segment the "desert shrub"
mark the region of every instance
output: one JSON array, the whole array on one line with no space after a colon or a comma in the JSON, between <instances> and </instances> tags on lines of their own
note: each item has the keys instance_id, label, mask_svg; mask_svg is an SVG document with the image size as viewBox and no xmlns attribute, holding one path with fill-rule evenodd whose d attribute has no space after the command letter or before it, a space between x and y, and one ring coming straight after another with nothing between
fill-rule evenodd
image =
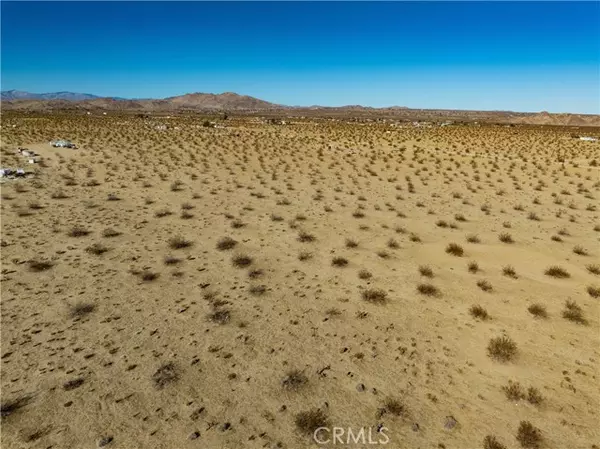
<instances>
[{"instance_id":1,"label":"desert shrub","mask_svg":"<svg viewBox=\"0 0 600 449\"><path fill-rule=\"evenodd\" d=\"M492 284L485 280L480 280L478 281L477 282L477 286L482 290L486 292L491 292L493 289Z\"/></svg>"},{"instance_id":2,"label":"desert shrub","mask_svg":"<svg viewBox=\"0 0 600 449\"><path fill-rule=\"evenodd\" d=\"M316 237L308 232L302 231L298 233L298 241L305 243L310 242L312 242L316 240Z\"/></svg>"},{"instance_id":3,"label":"desert shrub","mask_svg":"<svg viewBox=\"0 0 600 449\"><path fill-rule=\"evenodd\" d=\"M28 263L29 270L35 272L39 272L48 270L54 266L54 263L50 261L42 260L29 260Z\"/></svg>"},{"instance_id":4,"label":"desert shrub","mask_svg":"<svg viewBox=\"0 0 600 449\"><path fill-rule=\"evenodd\" d=\"M235 267L242 268L246 267L252 264L253 260L251 257L243 254L238 254L233 257L232 262Z\"/></svg>"},{"instance_id":5,"label":"desert shrub","mask_svg":"<svg viewBox=\"0 0 600 449\"><path fill-rule=\"evenodd\" d=\"M505 445L501 444L493 435L488 435L484 438L483 443L483 449L507 449Z\"/></svg>"},{"instance_id":6,"label":"desert shrub","mask_svg":"<svg viewBox=\"0 0 600 449\"><path fill-rule=\"evenodd\" d=\"M226 310L216 310L208 315L208 320L217 324L222 325L226 324L230 321L231 317L230 311Z\"/></svg>"},{"instance_id":7,"label":"desert shrub","mask_svg":"<svg viewBox=\"0 0 600 449\"><path fill-rule=\"evenodd\" d=\"M509 233L501 233L499 236L499 240L504 243L508 243L509 244L514 243L514 241L512 237Z\"/></svg>"},{"instance_id":8,"label":"desert shrub","mask_svg":"<svg viewBox=\"0 0 600 449\"><path fill-rule=\"evenodd\" d=\"M403 402L397 399L393 398L389 398L384 401L383 407L380 408L379 413L380 416L384 414L390 414L394 416L403 416L406 412L406 407Z\"/></svg>"},{"instance_id":9,"label":"desert shrub","mask_svg":"<svg viewBox=\"0 0 600 449\"><path fill-rule=\"evenodd\" d=\"M384 290L378 289L365 289L361 295L363 300L368 302L381 304L387 302L388 299L387 294Z\"/></svg>"},{"instance_id":10,"label":"desert shrub","mask_svg":"<svg viewBox=\"0 0 600 449\"><path fill-rule=\"evenodd\" d=\"M312 259L312 253L304 251L299 253L298 258L301 261L306 261Z\"/></svg>"},{"instance_id":11,"label":"desert shrub","mask_svg":"<svg viewBox=\"0 0 600 449\"><path fill-rule=\"evenodd\" d=\"M525 398L525 394L519 382L509 381L508 385L501 387L506 396L508 400L517 401Z\"/></svg>"},{"instance_id":12,"label":"desert shrub","mask_svg":"<svg viewBox=\"0 0 600 449\"><path fill-rule=\"evenodd\" d=\"M543 318L547 318L548 314L545 306L536 303L529 306L527 310L533 315L536 317Z\"/></svg>"},{"instance_id":13,"label":"desert shrub","mask_svg":"<svg viewBox=\"0 0 600 449\"><path fill-rule=\"evenodd\" d=\"M523 448L532 449L536 449L540 447L542 442L542 437L540 429L536 428L528 421L521 421L518 429L516 438L517 440Z\"/></svg>"},{"instance_id":14,"label":"desert shrub","mask_svg":"<svg viewBox=\"0 0 600 449\"><path fill-rule=\"evenodd\" d=\"M95 305L89 303L85 303L81 302L74 305L70 308L70 314L72 318L80 318L85 316L91 313L95 310Z\"/></svg>"},{"instance_id":15,"label":"desert shrub","mask_svg":"<svg viewBox=\"0 0 600 449\"><path fill-rule=\"evenodd\" d=\"M358 247L358 242L352 239L346 239L345 244L346 247L349 248L354 248Z\"/></svg>"},{"instance_id":16,"label":"desert shrub","mask_svg":"<svg viewBox=\"0 0 600 449\"><path fill-rule=\"evenodd\" d=\"M473 234L466 236L466 238L467 242L472 243L476 243L476 244L481 242L479 237L477 235Z\"/></svg>"},{"instance_id":17,"label":"desert shrub","mask_svg":"<svg viewBox=\"0 0 600 449\"><path fill-rule=\"evenodd\" d=\"M559 266L552 266L548 268L547 268L544 273L548 276L554 277L557 278L569 278L570 274L563 268Z\"/></svg>"},{"instance_id":18,"label":"desert shrub","mask_svg":"<svg viewBox=\"0 0 600 449\"><path fill-rule=\"evenodd\" d=\"M579 324L586 324L587 320L584 318L583 311L580 306L573 301L568 300L565 304L565 308L562 314L563 318L567 319L567 320L575 322Z\"/></svg>"},{"instance_id":19,"label":"desert shrub","mask_svg":"<svg viewBox=\"0 0 600 449\"><path fill-rule=\"evenodd\" d=\"M152 376L152 379L156 388L161 389L172 383L176 382L179 378L179 374L176 366L173 362L169 362L161 365Z\"/></svg>"},{"instance_id":20,"label":"desert shrub","mask_svg":"<svg viewBox=\"0 0 600 449\"><path fill-rule=\"evenodd\" d=\"M320 409L312 409L312 410L300 412L295 417L295 424L297 429L304 435L312 437L316 430L321 427L329 427L329 420L326 414Z\"/></svg>"},{"instance_id":21,"label":"desert shrub","mask_svg":"<svg viewBox=\"0 0 600 449\"><path fill-rule=\"evenodd\" d=\"M539 391L539 390L534 387L529 387L527 391L527 395L526 398L528 402L534 405L540 405L543 401L544 399L542 395Z\"/></svg>"},{"instance_id":22,"label":"desert shrub","mask_svg":"<svg viewBox=\"0 0 600 449\"><path fill-rule=\"evenodd\" d=\"M346 258L337 256L339 257L334 257L332 260L332 265L338 267L343 267L347 266L349 262L348 261Z\"/></svg>"},{"instance_id":23,"label":"desert shrub","mask_svg":"<svg viewBox=\"0 0 600 449\"><path fill-rule=\"evenodd\" d=\"M102 236L106 238L110 238L118 236L122 234L118 231L111 228L107 228L102 232Z\"/></svg>"},{"instance_id":24,"label":"desert shrub","mask_svg":"<svg viewBox=\"0 0 600 449\"><path fill-rule=\"evenodd\" d=\"M459 257L461 257L464 255L464 251L462 247L459 245L455 243L450 243L446 248L446 253Z\"/></svg>"},{"instance_id":25,"label":"desert shrub","mask_svg":"<svg viewBox=\"0 0 600 449\"><path fill-rule=\"evenodd\" d=\"M397 249L401 246L399 244L396 240L392 239L389 239L387 243L387 246L391 249Z\"/></svg>"},{"instance_id":26,"label":"desert shrub","mask_svg":"<svg viewBox=\"0 0 600 449\"><path fill-rule=\"evenodd\" d=\"M232 238L228 237L225 237L220 239L217 243L216 248L221 251L228 250L234 248L237 244L238 242Z\"/></svg>"},{"instance_id":27,"label":"desert shrub","mask_svg":"<svg viewBox=\"0 0 600 449\"><path fill-rule=\"evenodd\" d=\"M600 296L600 287L590 285L590 286L587 287L586 290L589 295L594 298L599 298Z\"/></svg>"},{"instance_id":28,"label":"desert shrub","mask_svg":"<svg viewBox=\"0 0 600 449\"><path fill-rule=\"evenodd\" d=\"M480 270L479 266L477 262L471 261L473 262L469 262L468 267L468 271L472 273L476 273Z\"/></svg>"},{"instance_id":29,"label":"desert shrub","mask_svg":"<svg viewBox=\"0 0 600 449\"><path fill-rule=\"evenodd\" d=\"M583 247L578 245L573 248L573 253L578 254L576 255L586 256L588 255L588 251L584 248Z\"/></svg>"},{"instance_id":30,"label":"desert shrub","mask_svg":"<svg viewBox=\"0 0 600 449\"><path fill-rule=\"evenodd\" d=\"M282 386L285 390L294 391L298 390L308 383L308 379L304 373L304 372L296 369L292 369L287 372L285 377L282 380Z\"/></svg>"},{"instance_id":31,"label":"desert shrub","mask_svg":"<svg viewBox=\"0 0 600 449\"><path fill-rule=\"evenodd\" d=\"M482 320L486 320L490 318L488 313L485 308L479 305L473 305L469 310L470 314L475 318L481 319Z\"/></svg>"},{"instance_id":32,"label":"desert shrub","mask_svg":"<svg viewBox=\"0 0 600 449\"><path fill-rule=\"evenodd\" d=\"M488 345L487 350L488 354L491 358L502 362L506 362L512 360L515 356L517 352L517 345L510 337L506 336L502 336L500 337L496 337L491 339Z\"/></svg>"},{"instance_id":33,"label":"desert shrub","mask_svg":"<svg viewBox=\"0 0 600 449\"><path fill-rule=\"evenodd\" d=\"M504 276L510 277L513 278L517 278L516 270L512 266L508 265L502 268L502 272Z\"/></svg>"},{"instance_id":34,"label":"desert shrub","mask_svg":"<svg viewBox=\"0 0 600 449\"><path fill-rule=\"evenodd\" d=\"M595 275L600 275L600 265L596 264L591 264L586 266L587 271Z\"/></svg>"},{"instance_id":35,"label":"desert shrub","mask_svg":"<svg viewBox=\"0 0 600 449\"><path fill-rule=\"evenodd\" d=\"M192 242L180 236L176 236L171 238L168 240L169 247L172 249L181 249L186 248L192 246Z\"/></svg>"},{"instance_id":36,"label":"desert shrub","mask_svg":"<svg viewBox=\"0 0 600 449\"><path fill-rule=\"evenodd\" d=\"M90 234L90 231L85 228L81 226L74 226L67 234L71 237L81 237L86 236Z\"/></svg>"},{"instance_id":37,"label":"desert shrub","mask_svg":"<svg viewBox=\"0 0 600 449\"><path fill-rule=\"evenodd\" d=\"M158 273L146 270L140 274L141 279L146 282L150 282L156 280L159 276L159 274Z\"/></svg>"},{"instance_id":38,"label":"desert shrub","mask_svg":"<svg viewBox=\"0 0 600 449\"><path fill-rule=\"evenodd\" d=\"M419 272L422 276L430 278L434 277L434 274L432 269L428 266L420 266L419 268Z\"/></svg>"},{"instance_id":39,"label":"desert shrub","mask_svg":"<svg viewBox=\"0 0 600 449\"><path fill-rule=\"evenodd\" d=\"M427 283L422 283L417 285L417 291L421 294L428 296L440 296L441 294L440 290L435 286L431 284Z\"/></svg>"},{"instance_id":40,"label":"desert shrub","mask_svg":"<svg viewBox=\"0 0 600 449\"><path fill-rule=\"evenodd\" d=\"M101 255L109 251L109 248L105 246L100 243L94 243L94 244L90 246L85 249L86 252L95 255Z\"/></svg>"},{"instance_id":41,"label":"desert shrub","mask_svg":"<svg viewBox=\"0 0 600 449\"><path fill-rule=\"evenodd\" d=\"M368 271L364 269L363 269L358 272L358 276L359 278L364 280L369 279L372 277L372 274Z\"/></svg>"}]
</instances>

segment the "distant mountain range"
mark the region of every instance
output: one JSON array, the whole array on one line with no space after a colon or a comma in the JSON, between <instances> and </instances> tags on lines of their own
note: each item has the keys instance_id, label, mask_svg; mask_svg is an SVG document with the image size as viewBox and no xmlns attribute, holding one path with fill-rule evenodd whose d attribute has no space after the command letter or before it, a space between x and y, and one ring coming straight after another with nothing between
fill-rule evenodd
<instances>
[{"instance_id":1,"label":"distant mountain range","mask_svg":"<svg viewBox=\"0 0 600 449\"><path fill-rule=\"evenodd\" d=\"M571 126L600 126L600 115L572 114L528 113L504 111L475 111L411 109L399 106L380 108L367 107L359 105L352 105L337 107L315 106L303 107L282 105L268 102L260 99L231 92L219 94L205 93L193 93L161 99L127 99L116 97L101 97L91 94L67 92L42 93L38 94L15 90L1 91L1 105L3 110L38 111L66 110L77 111L107 111L152 113L186 111L224 111L254 113L276 113L280 115L323 115L339 117L363 117L376 118L387 117L402 120L459 121L474 121L504 123Z\"/></svg>"}]
</instances>

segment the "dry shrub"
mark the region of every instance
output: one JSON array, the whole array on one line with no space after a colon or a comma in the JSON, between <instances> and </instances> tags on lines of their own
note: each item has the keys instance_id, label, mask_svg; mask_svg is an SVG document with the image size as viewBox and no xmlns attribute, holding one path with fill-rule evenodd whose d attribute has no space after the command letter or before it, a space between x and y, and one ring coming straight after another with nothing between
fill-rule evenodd
<instances>
[{"instance_id":1,"label":"dry shrub","mask_svg":"<svg viewBox=\"0 0 600 449\"><path fill-rule=\"evenodd\" d=\"M516 438L517 440L523 448L532 449L536 449L540 447L542 442L542 437L540 429L539 429L534 426L528 421L521 421L518 429Z\"/></svg>"},{"instance_id":2,"label":"dry shrub","mask_svg":"<svg viewBox=\"0 0 600 449\"><path fill-rule=\"evenodd\" d=\"M382 304L388 301L387 293L383 290L379 289L367 289L362 292L362 299L368 302Z\"/></svg>"},{"instance_id":3,"label":"dry shrub","mask_svg":"<svg viewBox=\"0 0 600 449\"><path fill-rule=\"evenodd\" d=\"M491 339L488 345L487 350L488 354L491 358L501 362L507 362L511 360L516 356L517 350L517 345L510 337L506 336L502 336L500 337L496 337Z\"/></svg>"}]
</instances>

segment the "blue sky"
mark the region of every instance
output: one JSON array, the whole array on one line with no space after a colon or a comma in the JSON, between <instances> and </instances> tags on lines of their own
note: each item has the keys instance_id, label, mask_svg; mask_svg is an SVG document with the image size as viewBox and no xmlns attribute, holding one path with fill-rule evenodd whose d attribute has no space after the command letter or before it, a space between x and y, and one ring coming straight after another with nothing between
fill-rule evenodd
<instances>
[{"instance_id":1,"label":"blue sky","mask_svg":"<svg viewBox=\"0 0 600 449\"><path fill-rule=\"evenodd\" d=\"M360 104L378 107L395 105L422 108L436 108L600 113L600 3L594 2L281 2L36 2L1 1L1 88L36 92L71 91L132 98L163 97L193 92L238 92L277 103L292 105L331 105Z\"/></svg>"}]
</instances>

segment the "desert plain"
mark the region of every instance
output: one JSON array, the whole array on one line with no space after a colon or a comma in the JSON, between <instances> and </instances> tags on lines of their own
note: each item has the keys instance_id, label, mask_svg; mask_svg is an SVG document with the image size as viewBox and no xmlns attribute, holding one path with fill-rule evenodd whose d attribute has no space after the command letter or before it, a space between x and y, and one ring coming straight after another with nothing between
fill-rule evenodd
<instances>
[{"instance_id":1,"label":"desert plain","mask_svg":"<svg viewBox=\"0 0 600 449\"><path fill-rule=\"evenodd\" d=\"M413 126L314 118L291 119L282 125L251 117L215 119L216 127L205 126L205 118L193 116L80 115L74 114L2 115L1 167L23 166L33 174L25 179L2 179L1 383L3 448L232 448L375 447L387 435L391 449L505 449L509 448L596 449L600 446L599 336L600 274L600 143L576 139L573 128L479 124ZM372 441L347 441L348 430L372 429ZM25 165L16 148L25 147L39 154L39 163ZM313 433L318 427L347 429L341 440L324 430L316 442ZM54 148L47 142L59 138L71 139L79 149ZM600 137L598 128L585 130L587 136Z\"/></svg>"}]
</instances>

